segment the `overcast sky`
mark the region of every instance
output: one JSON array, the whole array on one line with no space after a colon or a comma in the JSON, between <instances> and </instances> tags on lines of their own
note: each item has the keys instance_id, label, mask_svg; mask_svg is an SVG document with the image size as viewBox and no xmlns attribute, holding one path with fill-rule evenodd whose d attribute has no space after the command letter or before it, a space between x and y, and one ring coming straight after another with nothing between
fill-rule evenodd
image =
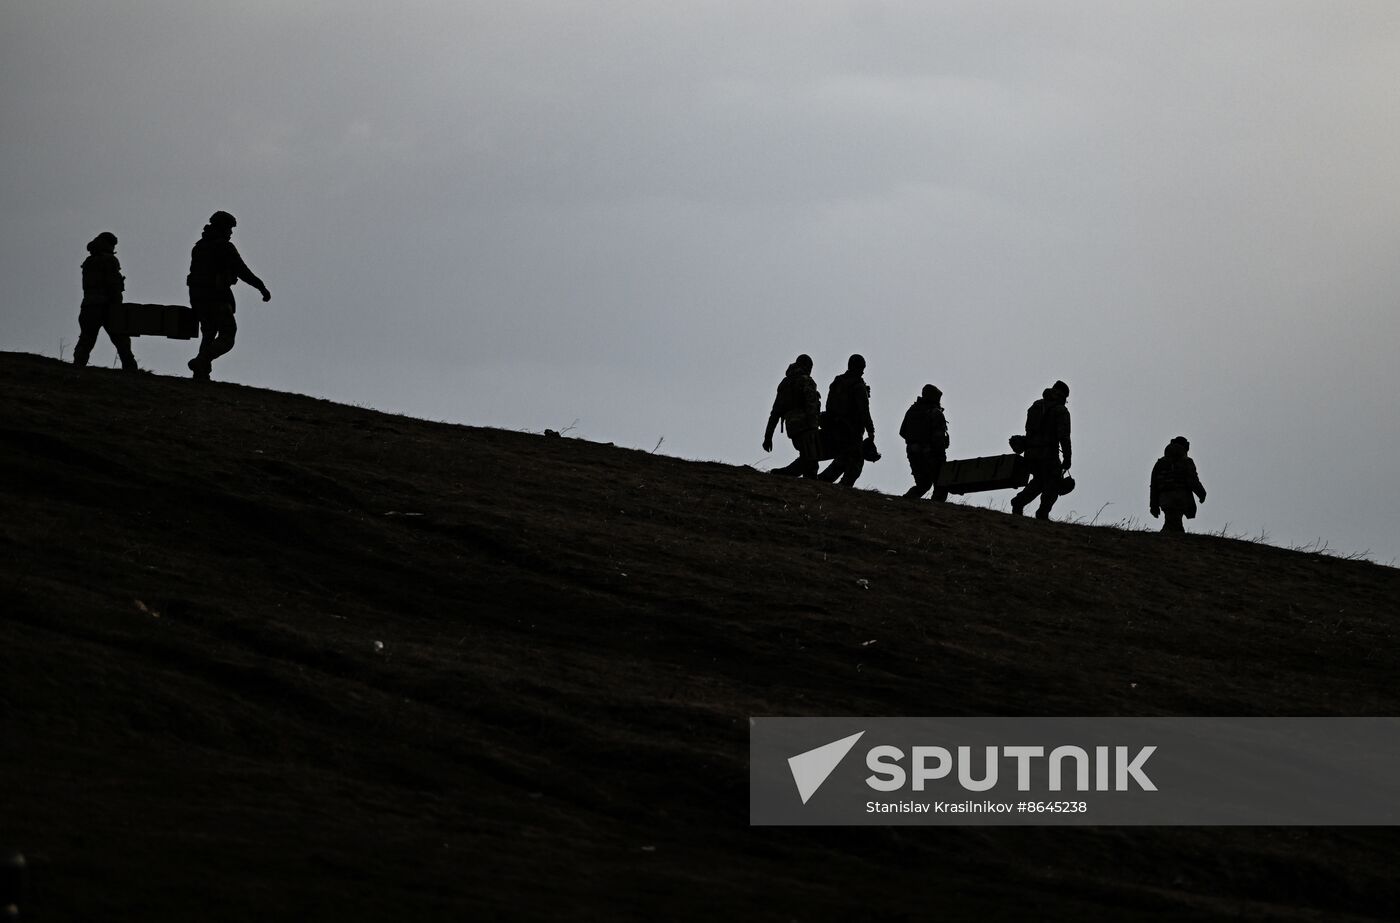
<instances>
[{"instance_id":1,"label":"overcast sky","mask_svg":"<svg viewBox=\"0 0 1400 923\"><path fill-rule=\"evenodd\" d=\"M570 435L695 458L769 467L794 455L785 439L770 458L759 447L774 388L797 352L811 353L822 394L851 351L866 355L882 462L868 467L861 486L898 493L912 483L896 430L925 381L943 388L955 458L1000 453L1040 391L1059 377L1071 384L1077 489L1055 513L1147 521L1147 475L1172 435L1189 436L1209 498L1191 529L1265 534L1276 544L1326 543L1389 564L1400 556L1400 362L1400 259L1400 2L936 2L633 2L229 0L216 6L176 0L0 0L0 348L71 357L86 242L103 229L117 233L130 301L185 303L189 250L214 209L237 215L236 244L274 294L269 305L240 285L239 340L214 377L436 419L536 431L576 426ZM183 375L194 343L139 338L137 360L158 373ZM1009 491L967 498L1004 507ZM114 360L104 337L92 361Z\"/></svg>"}]
</instances>

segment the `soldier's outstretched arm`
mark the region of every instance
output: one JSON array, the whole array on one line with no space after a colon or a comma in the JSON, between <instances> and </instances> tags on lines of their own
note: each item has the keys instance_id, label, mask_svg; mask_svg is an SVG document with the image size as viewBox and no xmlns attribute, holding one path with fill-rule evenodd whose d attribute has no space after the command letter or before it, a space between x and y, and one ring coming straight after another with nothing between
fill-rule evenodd
<instances>
[{"instance_id":1,"label":"soldier's outstretched arm","mask_svg":"<svg viewBox=\"0 0 1400 923\"><path fill-rule=\"evenodd\" d=\"M270 301L270 291L261 279L254 274L234 246L233 253L235 268L235 278L240 279L253 287L261 293L263 302Z\"/></svg>"}]
</instances>

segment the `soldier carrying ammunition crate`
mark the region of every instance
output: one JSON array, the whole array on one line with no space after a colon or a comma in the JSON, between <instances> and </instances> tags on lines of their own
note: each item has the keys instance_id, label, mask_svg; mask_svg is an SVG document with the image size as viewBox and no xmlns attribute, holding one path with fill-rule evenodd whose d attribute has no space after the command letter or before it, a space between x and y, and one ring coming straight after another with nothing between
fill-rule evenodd
<instances>
[{"instance_id":1,"label":"soldier carrying ammunition crate","mask_svg":"<svg viewBox=\"0 0 1400 923\"><path fill-rule=\"evenodd\" d=\"M124 370L139 371L131 346L130 337L113 326L109 319L109 309L122 305L125 282L115 250L119 239L111 232L102 232L86 245L89 255L81 265L83 294L79 315L80 335L74 349L73 364L79 367L86 366L100 330L105 329L117 352Z\"/></svg>"},{"instance_id":2,"label":"soldier carrying ammunition crate","mask_svg":"<svg viewBox=\"0 0 1400 923\"><path fill-rule=\"evenodd\" d=\"M900 435L906 442L906 453L915 483L903 496L909 498L920 498L934 487L934 501L945 501L948 492L937 488L936 482L940 469L946 460L946 453L950 443L945 415L941 403L942 391L932 384L925 384L920 395L908 409L901 424Z\"/></svg>"},{"instance_id":3,"label":"soldier carrying ammunition crate","mask_svg":"<svg viewBox=\"0 0 1400 923\"><path fill-rule=\"evenodd\" d=\"M1061 484L1071 466L1071 430L1070 415L1066 405L1070 387L1063 381L1056 381L1027 410L1024 443L1024 456L1030 470L1030 482L1009 504L1014 515L1022 515L1025 506L1038 496L1040 503L1035 514L1036 519L1048 519L1051 508L1063 491Z\"/></svg>"},{"instance_id":4,"label":"soldier carrying ammunition crate","mask_svg":"<svg viewBox=\"0 0 1400 923\"><path fill-rule=\"evenodd\" d=\"M213 361L233 349L237 331L233 285L240 280L250 284L261 293L263 302L269 301L271 296L267 286L248 268L231 239L236 219L226 211L217 211L211 217L200 239L192 249L190 270L187 279L191 304L201 329L202 338L198 354L186 364L196 379L209 380Z\"/></svg>"}]
</instances>

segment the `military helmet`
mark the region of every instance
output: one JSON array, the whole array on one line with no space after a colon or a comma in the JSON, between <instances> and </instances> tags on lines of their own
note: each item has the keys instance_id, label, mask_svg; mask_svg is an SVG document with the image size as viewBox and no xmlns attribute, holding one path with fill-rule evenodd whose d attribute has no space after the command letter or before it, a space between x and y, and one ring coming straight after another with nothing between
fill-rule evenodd
<instances>
[{"instance_id":1,"label":"military helmet","mask_svg":"<svg viewBox=\"0 0 1400 923\"><path fill-rule=\"evenodd\" d=\"M933 401L937 401L941 399L942 393L940 389L931 384L925 384L922 389L921 393L921 397L926 400Z\"/></svg>"},{"instance_id":2,"label":"military helmet","mask_svg":"<svg viewBox=\"0 0 1400 923\"><path fill-rule=\"evenodd\" d=\"M813 368L813 360L808 354L799 354L794 363L803 368L810 373Z\"/></svg>"},{"instance_id":3,"label":"military helmet","mask_svg":"<svg viewBox=\"0 0 1400 923\"><path fill-rule=\"evenodd\" d=\"M1068 385L1062 380L1057 380L1052 386L1051 390L1058 392L1065 400L1069 396L1070 390Z\"/></svg>"},{"instance_id":4,"label":"military helmet","mask_svg":"<svg viewBox=\"0 0 1400 923\"><path fill-rule=\"evenodd\" d=\"M118 243L118 239L115 234L109 231L104 231L95 236L88 246L89 252L114 249Z\"/></svg>"},{"instance_id":5,"label":"military helmet","mask_svg":"<svg viewBox=\"0 0 1400 923\"><path fill-rule=\"evenodd\" d=\"M866 367L866 360L861 354L852 354L848 360L848 371L863 371Z\"/></svg>"},{"instance_id":6,"label":"military helmet","mask_svg":"<svg viewBox=\"0 0 1400 923\"><path fill-rule=\"evenodd\" d=\"M210 218L208 223L214 227L229 228L236 227L237 223L235 217L226 211L219 210L213 213Z\"/></svg>"}]
</instances>

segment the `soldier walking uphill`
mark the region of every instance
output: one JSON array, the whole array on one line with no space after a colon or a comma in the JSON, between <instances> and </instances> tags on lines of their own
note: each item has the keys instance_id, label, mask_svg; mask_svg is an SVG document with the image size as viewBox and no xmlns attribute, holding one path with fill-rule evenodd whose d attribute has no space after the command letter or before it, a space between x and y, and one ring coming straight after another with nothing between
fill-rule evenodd
<instances>
[{"instance_id":1,"label":"soldier walking uphill","mask_svg":"<svg viewBox=\"0 0 1400 923\"><path fill-rule=\"evenodd\" d=\"M802 477L814 477L818 468L818 444L820 405L820 394L811 376L813 364L809 356L802 354L788 368L784 379L779 385L766 427L763 450L770 453L773 449L772 437L780 422L800 455L787 466L771 470L771 474Z\"/></svg>"},{"instance_id":2,"label":"soldier walking uphill","mask_svg":"<svg viewBox=\"0 0 1400 923\"><path fill-rule=\"evenodd\" d=\"M1195 518L1197 501L1204 502L1207 494L1199 479L1194 461L1188 456L1189 442L1185 437L1176 436L1165 448L1163 457L1156 462L1151 473L1150 492L1150 511L1153 518L1165 513L1162 532L1185 532L1183 518Z\"/></svg>"},{"instance_id":3,"label":"soldier walking uphill","mask_svg":"<svg viewBox=\"0 0 1400 923\"><path fill-rule=\"evenodd\" d=\"M73 363L80 367L86 366L100 330L105 329L119 356L124 370L137 371L138 367L131 349L130 337L115 330L108 321L109 308L123 303L124 279L115 251L119 239L110 232L102 232L86 245L90 254L81 265L83 296L79 315L80 335L74 350Z\"/></svg>"},{"instance_id":4,"label":"soldier walking uphill","mask_svg":"<svg viewBox=\"0 0 1400 923\"><path fill-rule=\"evenodd\" d=\"M940 502L946 500L947 492L936 488L935 484L940 468L946 460L946 452L949 445L946 418L941 405L942 392L932 384L925 384L920 395L906 412L900 430L900 435L906 442L906 452L915 484L903 496L910 498L921 498L931 487L935 488L933 499Z\"/></svg>"},{"instance_id":5,"label":"soldier walking uphill","mask_svg":"<svg viewBox=\"0 0 1400 923\"><path fill-rule=\"evenodd\" d=\"M230 213L219 211L213 214L205 227L201 238L192 249L190 270L187 279L192 307L201 328L202 339L198 353L187 365L196 379L209 380L213 361L231 350L236 338L235 303L232 287L240 279L260 291L264 303L271 297L267 287L247 266L230 238L237 221Z\"/></svg>"},{"instance_id":6,"label":"soldier walking uphill","mask_svg":"<svg viewBox=\"0 0 1400 923\"><path fill-rule=\"evenodd\" d=\"M853 487L863 470L865 459L863 441L864 435L868 432L872 442L875 434L870 411L870 389L862 377L867 364L862 355L854 354L849 357L847 371L837 376L832 382L828 392L826 412L823 419L822 436L827 448L833 453L833 460L818 476L822 481L835 482L839 477L841 485Z\"/></svg>"},{"instance_id":7,"label":"soldier walking uphill","mask_svg":"<svg viewBox=\"0 0 1400 923\"><path fill-rule=\"evenodd\" d=\"M1063 474L1071 468L1071 430L1070 417L1066 404L1069 393L1068 384L1057 380L1052 387L1044 391L1041 399L1034 402L1027 410L1024 455L1030 469L1031 478L1027 486L1010 503L1013 515L1022 515L1025 506L1038 496L1040 503L1035 514L1036 519L1048 519L1050 511L1060 494Z\"/></svg>"}]
</instances>

